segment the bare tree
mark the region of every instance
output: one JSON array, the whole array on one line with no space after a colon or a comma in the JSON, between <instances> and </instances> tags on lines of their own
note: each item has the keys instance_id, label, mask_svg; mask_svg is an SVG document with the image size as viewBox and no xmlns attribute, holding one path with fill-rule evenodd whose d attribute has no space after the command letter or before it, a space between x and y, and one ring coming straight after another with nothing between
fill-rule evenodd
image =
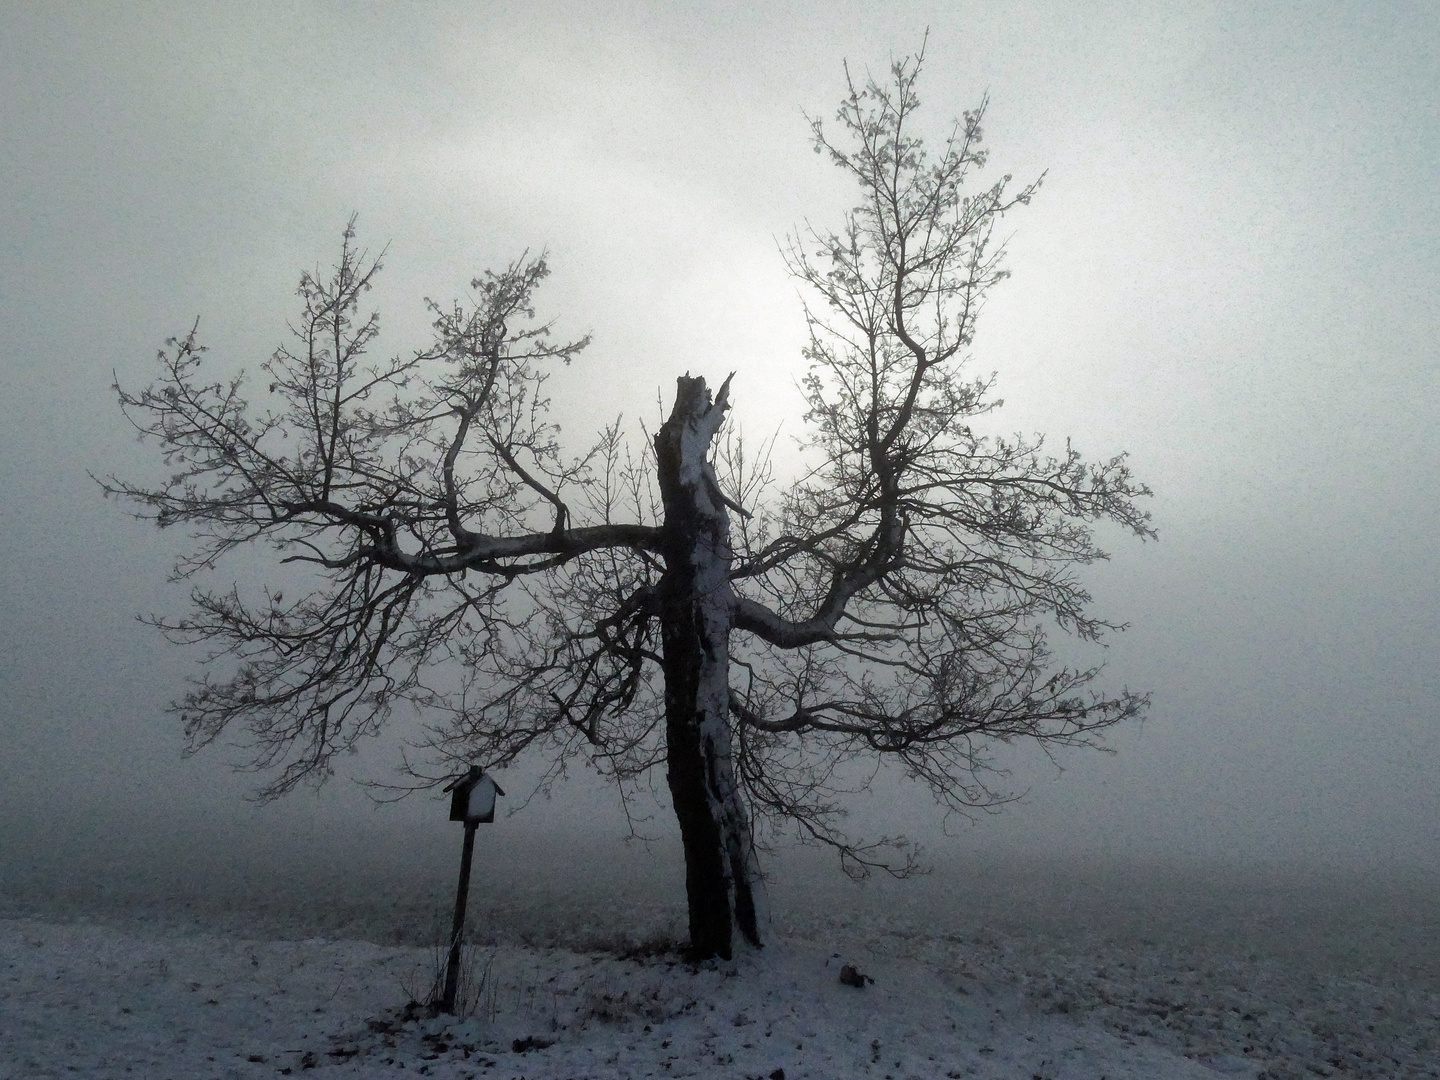
<instances>
[{"instance_id":1,"label":"bare tree","mask_svg":"<svg viewBox=\"0 0 1440 1080\"><path fill-rule=\"evenodd\" d=\"M1072 448L1052 457L1038 440L983 437L970 424L993 408L989 382L965 371L982 298L1004 275L994 226L1038 186L1011 191L1009 177L971 192L968 182L982 164L982 107L964 115L932 157L912 131L920 57L895 63L885 84L852 82L838 114L841 141L813 122L816 147L857 180L863 197L836 231L808 230L788 243L788 266L817 299L809 311L806 473L779 487L723 430L731 379L713 394L702 377L680 377L672 410L643 453L629 451L616 421L582 454L566 454L547 415L546 378L578 355L588 340L557 342L532 307L547 261L526 257L473 281L473 300L434 309L434 345L407 358L369 359L379 320L359 307L381 264L356 248L352 220L333 274L303 276L293 342L265 362L270 405L251 404L243 377L215 380L193 330L160 353L161 377L143 392L116 391L134 425L158 442L171 476L156 486L108 478L105 490L136 503L139 516L190 530L195 543L176 575L194 579L233 548L261 543L303 572L300 595L195 587L186 617L154 620L175 641L205 644L219 660L176 705L193 748L238 731L270 774L269 795L330 774L333 757L380 728L402 701L430 716L431 757L501 766L531 750L560 765L580 754L627 788L663 765L685 850L692 950L729 957L735 933L760 944L762 888L755 852L758 822L836 847L849 870L907 868L840 831L841 798L856 764L891 759L959 812L1004 799L988 780L996 740L1079 746L1146 705L1142 695L1093 691L1098 670L1059 666L1047 651L1047 625L1094 640L1113 627L1093 616L1075 568L1100 558L1091 525L1106 518L1142 537L1153 535L1124 456L1089 465Z\"/></svg>"}]
</instances>

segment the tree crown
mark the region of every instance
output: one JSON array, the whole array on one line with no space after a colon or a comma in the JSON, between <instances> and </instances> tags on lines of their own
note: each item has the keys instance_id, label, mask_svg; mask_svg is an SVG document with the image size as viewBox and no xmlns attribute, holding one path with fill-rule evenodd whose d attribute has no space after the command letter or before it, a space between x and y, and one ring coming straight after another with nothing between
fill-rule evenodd
<instances>
[{"instance_id":1,"label":"tree crown","mask_svg":"<svg viewBox=\"0 0 1440 1080\"><path fill-rule=\"evenodd\" d=\"M353 218L331 274L302 276L292 340L262 365L273 407L252 406L243 376L214 380L194 329L161 352L158 382L118 398L139 431L157 442L171 475L157 485L108 478L105 490L130 499L141 517L190 529L195 543L176 571L192 578L238 545L265 543L309 574L299 597L195 586L189 615L153 620L169 636L232 658L229 669L210 668L176 706L193 747L242 731L276 794L330 773L333 756L378 730L402 700L429 718L424 759L407 762L421 783L443 778L424 763L479 759L492 768L544 749L557 775L577 753L630 788L666 758L659 587L674 558L673 529L654 487L652 454L629 450L617 421L580 453L566 453L548 416L547 378L580 354L589 338L559 343L536 317L535 293L549 271L543 253L475 279L469 301L433 304L434 341L410 356L370 360L379 315L360 316L361 301L382 264L356 247ZM1051 456L1041 439L985 437L971 423L994 408L990 379L967 373L978 318L987 292L1005 277L996 224L1037 192L1040 180L1013 189L1009 175L977 188L986 101L954 123L935 154L913 131L921 56L894 63L887 84L852 79L836 117L839 134L812 120L815 149L857 180L861 199L835 230L808 228L790 238L783 255L810 295L803 387L812 470L783 487L733 439L706 472L717 505L740 513L721 550L733 636L728 706L737 774L751 808L775 825L836 846L853 868L879 863L875 848L852 842L839 827L847 772L856 761L893 760L956 812L1003 802L987 746L1025 737L1046 746L1092 744L1102 729L1143 711L1145 696L1094 690L1099 669L1057 665L1047 643L1047 625L1096 640L1114 626L1095 616L1075 568L1106 557L1093 538L1094 523L1109 519L1142 538L1155 535L1125 456L1087 463L1073 447ZM728 403L729 379L708 407L707 445Z\"/></svg>"}]
</instances>

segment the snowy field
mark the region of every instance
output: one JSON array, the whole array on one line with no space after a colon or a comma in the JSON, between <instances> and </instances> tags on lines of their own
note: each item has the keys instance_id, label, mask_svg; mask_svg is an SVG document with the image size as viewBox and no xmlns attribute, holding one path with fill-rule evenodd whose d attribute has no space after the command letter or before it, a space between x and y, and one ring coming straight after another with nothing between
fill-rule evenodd
<instances>
[{"instance_id":1,"label":"snowy field","mask_svg":"<svg viewBox=\"0 0 1440 1080\"><path fill-rule=\"evenodd\" d=\"M921 882L851 887L827 865L794 858L775 870L771 947L728 964L689 967L664 948L679 936L683 914L672 852L625 852L590 866L552 850L549 863L489 852L511 866L503 884L476 873L470 1017L430 1019L404 1007L428 988L452 883L440 864L375 876L317 866L194 868L171 879L115 871L74 885L47 869L10 865L0 899L0 1077L192 1078L293 1075L475 1077L998 1077L1032 1080L1219 1077L1440 1077L1440 910L1432 883L1296 876L1086 873L1061 867L939 869ZM874 979L859 989L839 981L846 963Z\"/></svg>"}]
</instances>

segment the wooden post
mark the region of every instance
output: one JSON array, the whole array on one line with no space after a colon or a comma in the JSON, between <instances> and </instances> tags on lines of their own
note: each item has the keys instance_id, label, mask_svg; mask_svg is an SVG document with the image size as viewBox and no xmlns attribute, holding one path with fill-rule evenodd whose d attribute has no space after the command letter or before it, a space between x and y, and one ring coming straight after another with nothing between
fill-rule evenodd
<instances>
[{"instance_id":1,"label":"wooden post","mask_svg":"<svg viewBox=\"0 0 1440 1080\"><path fill-rule=\"evenodd\" d=\"M457 992L462 940L471 870L475 834L479 823L475 820L466 820L462 859L449 951L443 997L440 1007L442 1012L454 1014Z\"/></svg>"}]
</instances>

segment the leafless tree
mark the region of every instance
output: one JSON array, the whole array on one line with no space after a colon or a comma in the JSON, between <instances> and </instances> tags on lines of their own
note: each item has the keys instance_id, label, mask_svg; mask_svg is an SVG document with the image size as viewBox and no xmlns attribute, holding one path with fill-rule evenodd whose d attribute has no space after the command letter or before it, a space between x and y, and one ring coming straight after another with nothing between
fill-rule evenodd
<instances>
[{"instance_id":1,"label":"leafless tree","mask_svg":"<svg viewBox=\"0 0 1440 1080\"><path fill-rule=\"evenodd\" d=\"M994 227L1038 185L1012 190L1009 177L975 189L985 105L964 115L933 155L912 132L920 57L895 63L885 84L852 81L838 114L840 140L814 120L815 147L858 182L862 198L836 231L811 229L790 239L788 266L810 290L805 469L782 486L723 431L731 388L686 375L650 447L632 453L614 423L582 454L566 453L548 416L547 377L579 355L588 339L558 343L532 307L547 261L526 257L474 281L472 301L434 309L434 344L408 358L370 359L379 319L359 307L382 264L357 248L352 220L333 274L302 276L293 342L264 363L269 405L252 404L244 377L216 379L193 330L161 351L159 380L138 394L116 386L123 409L142 433L158 442L170 475L161 483L103 482L158 525L187 528L195 541L176 574L196 581L234 547L265 544L306 583L299 591L194 588L188 615L154 622L174 640L208 646L217 660L176 705L192 747L240 732L272 779L269 794L329 775L333 757L379 729L402 701L423 708L435 757L501 766L532 750L562 764L580 754L624 786L664 768L685 851L692 950L729 957L735 932L758 946L763 921L755 826L785 827L837 848L849 869L906 867L841 832L841 795L859 765L890 759L960 812L1003 798L987 780L997 740L1075 746L1144 709L1144 696L1092 690L1098 670L1060 666L1047 651L1047 626L1095 639L1112 626L1095 617L1075 569L1101 557L1091 525L1106 518L1142 537L1154 535L1124 456L1089 465L1072 448L1051 456L1039 440L985 437L971 423L992 409L989 380L966 373L981 300L1004 275Z\"/></svg>"}]
</instances>

